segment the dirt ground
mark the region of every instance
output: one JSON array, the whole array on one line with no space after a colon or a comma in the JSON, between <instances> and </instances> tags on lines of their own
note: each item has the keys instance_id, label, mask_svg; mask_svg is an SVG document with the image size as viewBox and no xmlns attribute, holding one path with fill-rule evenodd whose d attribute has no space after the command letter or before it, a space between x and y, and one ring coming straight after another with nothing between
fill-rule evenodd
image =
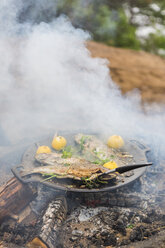
<instances>
[{"instance_id":1,"label":"dirt ground","mask_svg":"<svg viewBox=\"0 0 165 248\"><path fill-rule=\"evenodd\" d=\"M94 42L89 42L88 47L93 57L99 57L108 59L110 61L109 66L110 70L110 74L112 78L120 87L123 93L133 90L134 88L138 88L141 92L142 98L144 101L153 102L161 102L165 103L165 59L163 59L158 56L141 51L135 51L127 49L123 49L112 47L107 46L103 44Z\"/></svg>"}]
</instances>

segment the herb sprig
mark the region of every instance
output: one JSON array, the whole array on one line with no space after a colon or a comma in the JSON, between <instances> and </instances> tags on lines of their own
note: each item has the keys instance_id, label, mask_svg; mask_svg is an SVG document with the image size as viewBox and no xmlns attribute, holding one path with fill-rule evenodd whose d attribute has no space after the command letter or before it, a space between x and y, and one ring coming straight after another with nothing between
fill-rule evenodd
<instances>
[{"instance_id":1,"label":"herb sprig","mask_svg":"<svg viewBox=\"0 0 165 248\"><path fill-rule=\"evenodd\" d=\"M80 150L83 151L84 150L84 146L85 142L91 137L83 135L80 140Z\"/></svg>"},{"instance_id":2,"label":"herb sprig","mask_svg":"<svg viewBox=\"0 0 165 248\"><path fill-rule=\"evenodd\" d=\"M71 146L69 146L65 147L62 151L62 156L60 157L65 158L71 158L73 154L73 152Z\"/></svg>"},{"instance_id":3,"label":"herb sprig","mask_svg":"<svg viewBox=\"0 0 165 248\"><path fill-rule=\"evenodd\" d=\"M103 165L108 162L111 161L111 160L107 158L108 159L97 159L91 163L102 165Z\"/></svg>"}]
</instances>

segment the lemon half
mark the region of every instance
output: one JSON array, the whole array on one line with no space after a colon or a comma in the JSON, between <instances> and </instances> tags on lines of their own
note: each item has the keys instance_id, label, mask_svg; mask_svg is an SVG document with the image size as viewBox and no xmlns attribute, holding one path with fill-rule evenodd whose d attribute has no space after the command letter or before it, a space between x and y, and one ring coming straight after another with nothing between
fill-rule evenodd
<instances>
[{"instance_id":1,"label":"lemon half","mask_svg":"<svg viewBox=\"0 0 165 248\"><path fill-rule=\"evenodd\" d=\"M110 161L106 163L103 165L105 168L111 169L109 170L114 169L118 167L116 163L114 161Z\"/></svg>"},{"instance_id":2,"label":"lemon half","mask_svg":"<svg viewBox=\"0 0 165 248\"><path fill-rule=\"evenodd\" d=\"M51 149L47 146L39 146L36 152L36 154L45 153L51 153Z\"/></svg>"},{"instance_id":3,"label":"lemon half","mask_svg":"<svg viewBox=\"0 0 165 248\"><path fill-rule=\"evenodd\" d=\"M117 149L122 147L123 145L124 147L124 141L122 137L118 135L114 135L110 137L109 138L107 142L108 147L115 148Z\"/></svg>"},{"instance_id":4,"label":"lemon half","mask_svg":"<svg viewBox=\"0 0 165 248\"><path fill-rule=\"evenodd\" d=\"M66 146L67 142L65 138L61 136L55 136L52 141L52 147L56 150L61 150Z\"/></svg>"}]
</instances>

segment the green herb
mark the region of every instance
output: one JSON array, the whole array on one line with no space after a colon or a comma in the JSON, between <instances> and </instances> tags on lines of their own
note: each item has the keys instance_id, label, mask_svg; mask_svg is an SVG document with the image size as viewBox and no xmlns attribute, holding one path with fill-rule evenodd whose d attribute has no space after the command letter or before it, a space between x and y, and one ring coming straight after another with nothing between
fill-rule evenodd
<instances>
[{"instance_id":1,"label":"green herb","mask_svg":"<svg viewBox=\"0 0 165 248\"><path fill-rule=\"evenodd\" d=\"M134 226L134 224L131 224L127 225L127 228L132 229Z\"/></svg>"},{"instance_id":2,"label":"green herb","mask_svg":"<svg viewBox=\"0 0 165 248\"><path fill-rule=\"evenodd\" d=\"M96 164L103 165L111 160L108 159L99 159L92 162L92 163Z\"/></svg>"},{"instance_id":3,"label":"green herb","mask_svg":"<svg viewBox=\"0 0 165 248\"><path fill-rule=\"evenodd\" d=\"M103 164L110 161L116 157L114 155L110 155L110 158L103 159L101 158L106 157L106 154L102 151L97 151L96 147L94 150L93 148L93 153L98 157L101 162L102 163L97 163L99 164ZM98 161L97 159L96 161Z\"/></svg>"},{"instance_id":4,"label":"green herb","mask_svg":"<svg viewBox=\"0 0 165 248\"><path fill-rule=\"evenodd\" d=\"M43 173L42 176L49 176L54 175L54 173Z\"/></svg>"},{"instance_id":5,"label":"green herb","mask_svg":"<svg viewBox=\"0 0 165 248\"><path fill-rule=\"evenodd\" d=\"M100 177L99 179L99 177L95 180L99 183L104 184L108 184L108 182L104 180L104 179Z\"/></svg>"},{"instance_id":6,"label":"green herb","mask_svg":"<svg viewBox=\"0 0 165 248\"><path fill-rule=\"evenodd\" d=\"M47 176L60 178L64 176L65 175L67 174L63 174L59 175L54 173L44 173L41 175L45 177L46 176Z\"/></svg>"},{"instance_id":7,"label":"green herb","mask_svg":"<svg viewBox=\"0 0 165 248\"><path fill-rule=\"evenodd\" d=\"M72 150L71 146L69 146L65 147L62 151L62 158L71 158L72 156Z\"/></svg>"},{"instance_id":8,"label":"green herb","mask_svg":"<svg viewBox=\"0 0 165 248\"><path fill-rule=\"evenodd\" d=\"M60 175L53 173L43 173L42 176L46 176L47 177L48 175L48 178L45 179L41 182L49 180L53 178L63 178L63 176L66 176L69 170L70 166L70 164L66 164L64 165L68 167L68 168L65 173L64 173Z\"/></svg>"},{"instance_id":9,"label":"green herb","mask_svg":"<svg viewBox=\"0 0 165 248\"><path fill-rule=\"evenodd\" d=\"M110 158L113 159L115 158L115 155L110 155Z\"/></svg>"},{"instance_id":10,"label":"green herb","mask_svg":"<svg viewBox=\"0 0 165 248\"><path fill-rule=\"evenodd\" d=\"M98 151L95 149L97 148L93 149L93 152L100 160L104 160L102 158L106 157L106 154L102 151ZM108 159L108 161L109 161L109 160Z\"/></svg>"},{"instance_id":11,"label":"green herb","mask_svg":"<svg viewBox=\"0 0 165 248\"><path fill-rule=\"evenodd\" d=\"M80 150L83 151L84 149L84 145L86 141L91 137L88 136L82 136L80 140Z\"/></svg>"},{"instance_id":12,"label":"green herb","mask_svg":"<svg viewBox=\"0 0 165 248\"><path fill-rule=\"evenodd\" d=\"M101 160L96 160L91 162L94 164L101 164Z\"/></svg>"},{"instance_id":13,"label":"green herb","mask_svg":"<svg viewBox=\"0 0 165 248\"><path fill-rule=\"evenodd\" d=\"M69 163L65 163L65 164L63 165L67 167L71 165Z\"/></svg>"},{"instance_id":14,"label":"green herb","mask_svg":"<svg viewBox=\"0 0 165 248\"><path fill-rule=\"evenodd\" d=\"M100 155L103 155L101 151L97 151L95 147L95 149L93 151L96 156L97 154L98 158Z\"/></svg>"},{"instance_id":15,"label":"green herb","mask_svg":"<svg viewBox=\"0 0 165 248\"><path fill-rule=\"evenodd\" d=\"M110 161L108 158L103 160L102 161L102 165Z\"/></svg>"},{"instance_id":16,"label":"green herb","mask_svg":"<svg viewBox=\"0 0 165 248\"><path fill-rule=\"evenodd\" d=\"M100 184L105 184L109 183L102 178L98 178L94 179L93 180L88 178L89 177L83 177L81 178L83 182L83 185L84 183L85 187L90 188L96 188L100 186Z\"/></svg>"},{"instance_id":17,"label":"green herb","mask_svg":"<svg viewBox=\"0 0 165 248\"><path fill-rule=\"evenodd\" d=\"M62 177L58 175L53 173L45 173L41 175L43 176L47 176L49 177L41 181L43 182L49 180L53 178L58 178Z\"/></svg>"},{"instance_id":18,"label":"green herb","mask_svg":"<svg viewBox=\"0 0 165 248\"><path fill-rule=\"evenodd\" d=\"M90 189L95 187L99 187L99 183L98 185L97 182L93 180L86 178L85 179L84 177L83 182L87 188L91 188Z\"/></svg>"}]
</instances>

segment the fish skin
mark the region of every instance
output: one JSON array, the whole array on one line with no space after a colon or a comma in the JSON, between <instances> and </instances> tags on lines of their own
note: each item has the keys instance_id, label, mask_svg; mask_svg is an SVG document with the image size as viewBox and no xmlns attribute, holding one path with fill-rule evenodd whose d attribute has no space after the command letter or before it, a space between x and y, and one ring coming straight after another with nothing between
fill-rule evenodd
<instances>
[{"instance_id":1,"label":"fish skin","mask_svg":"<svg viewBox=\"0 0 165 248\"><path fill-rule=\"evenodd\" d=\"M86 159L73 157L69 158L62 158L60 154L54 152L52 153L45 153L37 154L35 157L35 158L39 163L47 165L54 165L54 163L67 164L81 166L79 165L83 166L84 165L90 167L92 164L94 168L98 167L97 168L103 169L105 168L101 165L98 165L94 164L87 160Z\"/></svg>"},{"instance_id":2,"label":"fish skin","mask_svg":"<svg viewBox=\"0 0 165 248\"><path fill-rule=\"evenodd\" d=\"M115 161L119 166L121 163L121 161L117 158L116 153L112 148L110 148L99 139L96 136L92 135L85 135L81 133L75 135L75 142L80 145L83 137L86 137L84 142L83 147L82 153L90 152L93 156L102 160L108 159ZM111 157L111 156L114 156L113 160Z\"/></svg>"},{"instance_id":3,"label":"fish skin","mask_svg":"<svg viewBox=\"0 0 165 248\"><path fill-rule=\"evenodd\" d=\"M85 178L92 179L96 178L96 177L109 170L101 165L94 164L84 159L78 158L68 158L64 159L59 157L60 154L56 153L50 153L48 154L38 154L34 157L39 163L47 165L45 166L40 166L35 168L30 171L25 173L24 175L35 174L35 173L44 174L56 174L60 176L60 178L71 178L75 179L80 180L82 180L83 176Z\"/></svg>"},{"instance_id":4,"label":"fish skin","mask_svg":"<svg viewBox=\"0 0 165 248\"><path fill-rule=\"evenodd\" d=\"M109 161L113 161L116 163L118 167L132 163L134 163L135 162L133 156L131 155L127 152L127 154L128 155L124 156L116 149L114 149L109 147L101 140L94 135L87 135L80 133L76 135L75 136L75 142L80 145L81 145L81 143L82 137L86 137L85 141L83 145L83 147L82 154L85 158L90 152L92 156L101 159L99 160L104 160L109 159ZM126 172L122 175L120 175L120 177L127 176L131 176L135 173L132 171L128 171L130 172ZM130 160L131 157L131 162Z\"/></svg>"}]
</instances>

